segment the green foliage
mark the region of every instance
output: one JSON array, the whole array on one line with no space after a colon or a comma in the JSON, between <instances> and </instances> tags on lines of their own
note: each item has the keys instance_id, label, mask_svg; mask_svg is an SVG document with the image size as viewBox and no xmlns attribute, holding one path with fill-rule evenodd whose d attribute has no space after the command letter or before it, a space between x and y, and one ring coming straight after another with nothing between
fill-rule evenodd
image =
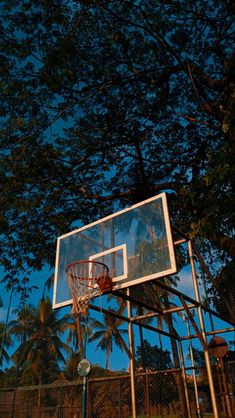
<instances>
[{"instance_id":1,"label":"green foliage","mask_svg":"<svg viewBox=\"0 0 235 418\"><path fill-rule=\"evenodd\" d=\"M231 316L235 321L235 313L233 309L231 315L228 311L227 304L226 306L223 299L221 299L221 293L226 299L229 306L234 307L235 283L234 279L235 275L235 260L233 260L221 270L217 277L218 288L218 292L215 294L211 291L213 301L215 306L219 313L225 316Z\"/></svg>"},{"instance_id":2,"label":"green foliage","mask_svg":"<svg viewBox=\"0 0 235 418\"><path fill-rule=\"evenodd\" d=\"M92 324L92 335L88 338L88 342L93 342L93 341L97 342L96 348L100 348L102 350L106 352L106 369L109 369L110 354L112 353L114 344L122 350L128 353L129 350L123 337L128 333L127 329L119 328L123 325L124 321L120 319L108 314L103 314L103 321L94 320Z\"/></svg>"},{"instance_id":3,"label":"green foliage","mask_svg":"<svg viewBox=\"0 0 235 418\"><path fill-rule=\"evenodd\" d=\"M77 370L79 362L80 362L81 358L80 353L72 353L71 355L66 362L66 363L61 376L59 377L61 378L72 381L79 379L80 379L80 377ZM95 378L99 378L103 377L123 375L124 371L123 370L117 371L109 370L100 366L97 364L93 364L92 363L91 368L89 375L89 379Z\"/></svg>"},{"instance_id":4,"label":"green foliage","mask_svg":"<svg viewBox=\"0 0 235 418\"><path fill-rule=\"evenodd\" d=\"M14 386L16 382L16 376L17 372L16 367L13 367L9 368L5 368L5 369L3 372L1 369L0 374L0 386L3 387L14 387Z\"/></svg>"},{"instance_id":5,"label":"green foliage","mask_svg":"<svg viewBox=\"0 0 235 418\"><path fill-rule=\"evenodd\" d=\"M143 341L143 345L142 347L138 346L136 349L136 367L139 368L145 368L145 366L149 370L153 371L160 370L164 370L168 369L173 368L173 364L171 359L170 352L167 350L162 350L164 349L158 347L157 345L153 346L146 340ZM142 353L144 352L145 365L144 366L143 363Z\"/></svg>"},{"instance_id":6,"label":"green foliage","mask_svg":"<svg viewBox=\"0 0 235 418\"><path fill-rule=\"evenodd\" d=\"M17 366L19 375L18 377L20 384L45 383L53 381L59 373L61 364L65 363L64 353L70 353L71 349L60 338L68 327L68 317L66 316L59 319L57 313L52 308L51 303L48 299L40 300L37 308L24 307L18 314L18 321L12 321L9 325L9 332L14 335L20 340L20 344L16 350L12 357Z\"/></svg>"},{"instance_id":7,"label":"green foliage","mask_svg":"<svg viewBox=\"0 0 235 418\"><path fill-rule=\"evenodd\" d=\"M177 387L178 383L176 379L174 374L171 375L171 379L169 379L169 376L166 371L168 369L173 369L173 364L171 358L170 352L168 350L164 350L156 345L152 346L148 341L144 340L142 347L138 346L136 350L136 370L140 373L145 370L149 373L150 372L157 371L160 373L152 374L147 374L147 378L150 386L150 395L149 393L151 404L154 405L160 403L168 405L172 400L178 399ZM141 391L141 385L146 385L146 375L141 375L139 379L139 385L138 390L141 397L144 392L144 386ZM144 359L145 364L143 364L143 357L142 353L144 353ZM161 373L160 370L165 370L165 373ZM178 390L180 390L179 386Z\"/></svg>"},{"instance_id":8,"label":"green foliage","mask_svg":"<svg viewBox=\"0 0 235 418\"><path fill-rule=\"evenodd\" d=\"M167 2L163 1L128 2L66 1L54 0L42 2L23 0L19 3L1 0L0 43L2 53L0 63L1 118L0 141L1 164L0 173L0 204L1 262L5 270L5 281L8 285L13 276L17 282L17 290L26 295L30 274L45 264L54 265L56 237L79 224L86 224L117 209L167 190L174 224L184 232L205 242L205 254L218 250L222 268L234 257L234 150L234 81L233 28L234 10L229 2L212 0L206 3L201 0Z\"/></svg>"},{"instance_id":9,"label":"green foliage","mask_svg":"<svg viewBox=\"0 0 235 418\"><path fill-rule=\"evenodd\" d=\"M66 362L63 372L63 375L65 379L70 380L74 380L78 378L78 372L77 370L79 361L81 360L79 353L71 353L71 354L67 361Z\"/></svg>"},{"instance_id":10,"label":"green foliage","mask_svg":"<svg viewBox=\"0 0 235 418\"><path fill-rule=\"evenodd\" d=\"M8 351L7 351L12 343L10 333L9 335L8 329L4 323L0 322L0 351L1 355L0 360L0 365L2 365L4 360L8 362L10 358L9 359Z\"/></svg>"},{"instance_id":11,"label":"green foliage","mask_svg":"<svg viewBox=\"0 0 235 418\"><path fill-rule=\"evenodd\" d=\"M205 366L205 358L203 350L197 349L193 347L192 350L193 357L195 365L195 367L200 367ZM187 355L188 359L191 359L190 355Z\"/></svg>"},{"instance_id":12,"label":"green foliage","mask_svg":"<svg viewBox=\"0 0 235 418\"><path fill-rule=\"evenodd\" d=\"M31 305L25 305L24 307L14 313L16 313L16 319L11 321L10 322L8 326L9 330L9 334L14 336L20 343L24 343L30 336L33 331L33 325L34 317L36 314L36 308Z\"/></svg>"}]
</instances>

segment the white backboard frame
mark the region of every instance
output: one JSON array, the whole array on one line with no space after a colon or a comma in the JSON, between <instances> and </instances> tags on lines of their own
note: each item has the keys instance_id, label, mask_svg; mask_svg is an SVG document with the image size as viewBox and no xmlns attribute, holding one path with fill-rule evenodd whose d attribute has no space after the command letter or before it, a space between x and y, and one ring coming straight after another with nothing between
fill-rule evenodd
<instances>
[{"instance_id":1,"label":"white backboard frame","mask_svg":"<svg viewBox=\"0 0 235 418\"><path fill-rule=\"evenodd\" d=\"M113 247L99 253L93 254L87 258L91 261L116 251L123 251L123 274L117 277L113 278L114 290L118 290L143 283L148 281L176 273L177 270L174 247L167 203L166 193L163 193L146 200L96 221L63 235L58 238L57 243L54 284L53 301L53 309L58 308L72 304L73 300L71 298L67 300L60 302L57 301L57 291L60 285L58 277L59 267L60 247L61 241L75 234L79 233L102 223L116 217L159 199L162 199L162 207L164 215L166 236L169 250L170 267L165 270L134 279L128 280L127 250L127 246L125 242L121 245Z\"/></svg>"}]
</instances>

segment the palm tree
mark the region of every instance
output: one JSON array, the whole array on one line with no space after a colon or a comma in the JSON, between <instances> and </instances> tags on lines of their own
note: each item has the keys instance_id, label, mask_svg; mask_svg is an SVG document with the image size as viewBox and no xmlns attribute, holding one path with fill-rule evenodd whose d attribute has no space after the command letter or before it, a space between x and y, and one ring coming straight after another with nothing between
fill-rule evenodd
<instances>
[{"instance_id":1,"label":"palm tree","mask_svg":"<svg viewBox=\"0 0 235 418\"><path fill-rule=\"evenodd\" d=\"M76 315L72 315L71 320L68 324L69 333L67 338L67 342L70 346L71 342L76 353L80 353L79 354L80 359L81 359L85 358L86 354L86 347L87 341L92 332L92 325L93 319L89 317L88 313L86 316Z\"/></svg>"},{"instance_id":2,"label":"palm tree","mask_svg":"<svg viewBox=\"0 0 235 418\"><path fill-rule=\"evenodd\" d=\"M7 349L10 347L11 343L11 338L9 333L6 328L6 326L4 323L0 322L0 365L2 365L4 360L8 362L10 358L7 352Z\"/></svg>"},{"instance_id":3,"label":"palm tree","mask_svg":"<svg viewBox=\"0 0 235 418\"><path fill-rule=\"evenodd\" d=\"M20 343L24 343L30 337L32 330L33 319L35 314L36 314L36 308L31 305L22 306L24 307L13 312L17 314L16 319L9 322L9 331L10 335L14 335L14 336Z\"/></svg>"},{"instance_id":4,"label":"palm tree","mask_svg":"<svg viewBox=\"0 0 235 418\"><path fill-rule=\"evenodd\" d=\"M98 341L97 346L96 344L96 349L101 348L101 350L106 351L106 369L109 369L109 363L110 355L113 350L113 344L116 344L121 350L125 350L129 357L129 350L122 336L127 334L129 332L125 329L120 329L120 327L124 321L120 319L108 314L103 314L103 322L94 319L93 326L96 330L93 335L88 338L88 342Z\"/></svg>"},{"instance_id":5,"label":"palm tree","mask_svg":"<svg viewBox=\"0 0 235 418\"><path fill-rule=\"evenodd\" d=\"M69 380L73 380L77 379L78 375L78 364L81 359L80 356L80 354L76 352L72 352L68 359L67 360L65 366L61 375L63 378L64 379Z\"/></svg>"},{"instance_id":6,"label":"palm tree","mask_svg":"<svg viewBox=\"0 0 235 418\"><path fill-rule=\"evenodd\" d=\"M86 352L86 344L88 335L90 334L89 319L87 316L83 316L74 314L71 316L71 320L68 324L69 334L68 333L67 343L70 344L72 343L76 354L79 350L79 358L81 359L85 358ZM43 300L47 291L50 291L53 286L54 282L54 273L46 279L43 289L42 298Z\"/></svg>"},{"instance_id":7,"label":"palm tree","mask_svg":"<svg viewBox=\"0 0 235 418\"><path fill-rule=\"evenodd\" d=\"M64 333L68 326L68 316L64 316L58 320L57 312L53 310L49 299L40 300L40 301L38 307L34 309L29 313L27 325L28 329L26 333L25 326L25 322L21 322L21 328L14 323L13 324L11 329L13 334L21 338L21 342L13 356L13 360L17 361L18 366L23 368L26 374L30 371L32 378L36 378L39 383L45 382L49 379L50 375L59 370L59 366L60 362L66 363L63 351L67 352L71 351L67 345L59 337ZM29 308L24 307L23 310L25 314ZM19 312L19 316L23 316Z\"/></svg>"}]
</instances>

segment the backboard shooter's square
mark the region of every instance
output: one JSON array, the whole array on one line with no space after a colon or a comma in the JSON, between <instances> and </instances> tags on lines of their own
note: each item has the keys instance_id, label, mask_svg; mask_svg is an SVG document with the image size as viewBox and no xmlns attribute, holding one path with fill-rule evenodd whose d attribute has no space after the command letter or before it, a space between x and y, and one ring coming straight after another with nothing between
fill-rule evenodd
<instances>
[{"instance_id":1,"label":"backboard shooter's square","mask_svg":"<svg viewBox=\"0 0 235 418\"><path fill-rule=\"evenodd\" d=\"M167 204L166 194L163 193L135 205L68 233L58 238L57 246L53 302L53 307L57 308L72 304L72 298L66 275L66 266L74 261L83 260L98 261L108 266L113 283L113 290L117 290L176 273L176 263Z\"/></svg>"}]
</instances>

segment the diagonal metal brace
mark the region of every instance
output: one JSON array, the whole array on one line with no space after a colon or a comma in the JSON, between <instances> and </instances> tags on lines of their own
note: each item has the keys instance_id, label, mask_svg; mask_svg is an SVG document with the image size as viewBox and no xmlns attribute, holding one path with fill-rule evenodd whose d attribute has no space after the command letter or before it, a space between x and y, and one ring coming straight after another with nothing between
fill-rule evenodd
<instances>
[{"instance_id":1,"label":"diagonal metal brace","mask_svg":"<svg viewBox=\"0 0 235 418\"><path fill-rule=\"evenodd\" d=\"M191 323L196 333L196 334L202 345L204 350L207 351L208 351L208 347L204 338L202 334L197 326L196 322L195 322L192 314L183 296L181 295L179 295L180 300L184 308Z\"/></svg>"}]
</instances>

